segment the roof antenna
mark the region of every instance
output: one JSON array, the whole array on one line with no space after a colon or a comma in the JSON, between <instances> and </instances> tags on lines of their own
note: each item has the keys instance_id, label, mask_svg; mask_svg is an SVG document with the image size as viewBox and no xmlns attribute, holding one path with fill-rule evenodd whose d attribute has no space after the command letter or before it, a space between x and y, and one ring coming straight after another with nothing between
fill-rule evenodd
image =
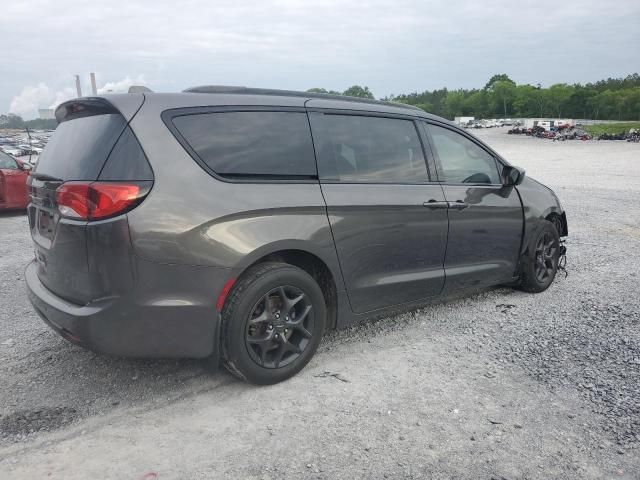
<instances>
[{"instance_id":1,"label":"roof antenna","mask_svg":"<svg viewBox=\"0 0 640 480\"><path fill-rule=\"evenodd\" d=\"M129 93L153 93L153 91L147 87L145 86L137 85L133 85L129 87L128 92Z\"/></svg>"}]
</instances>

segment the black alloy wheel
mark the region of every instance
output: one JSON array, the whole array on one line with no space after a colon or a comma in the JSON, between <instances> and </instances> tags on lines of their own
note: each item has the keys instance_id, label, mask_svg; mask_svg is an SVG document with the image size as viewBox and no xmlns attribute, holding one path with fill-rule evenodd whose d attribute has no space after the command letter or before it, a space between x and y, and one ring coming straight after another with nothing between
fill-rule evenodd
<instances>
[{"instance_id":1,"label":"black alloy wheel","mask_svg":"<svg viewBox=\"0 0 640 480\"><path fill-rule=\"evenodd\" d=\"M560 240L558 231L555 225L547 220L542 220L537 233L529 242L529 245L522 259L522 267L520 278L519 288L527 292L538 293L544 291L552 284L557 272L560 254Z\"/></svg>"},{"instance_id":2,"label":"black alloy wheel","mask_svg":"<svg viewBox=\"0 0 640 480\"><path fill-rule=\"evenodd\" d=\"M241 275L230 292L221 313L221 345L224 364L232 374L250 383L263 385L276 383L288 379L304 368L314 355L325 332L327 321L326 299L318 283L308 272L293 265L277 262L264 262L251 267Z\"/></svg>"},{"instance_id":3,"label":"black alloy wheel","mask_svg":"<svg viewBox=\"0 0 640 480\"><path fill-rule=\"evenodd\" d=\"M536 280L541 283L545 282L550 277L554 275L557 268L557 243L550 232L545 232L539 237L535 251L535 272Z\"/></svg>"},{"instance_id":4,"label":"black alloy wheel","mask_svg":"<svg viewBox=\"0 0 640 480\"><path fill-rule=\"evenodd\" d=\"M254 306L247 321L245 338L247 349L254 362L263 367L275 369L286 366L297 359L309 344L314 330L314 323L313 306L304 292L295 286L283 285L272 289L263 296Z\"/></svg>"}]
</instances>

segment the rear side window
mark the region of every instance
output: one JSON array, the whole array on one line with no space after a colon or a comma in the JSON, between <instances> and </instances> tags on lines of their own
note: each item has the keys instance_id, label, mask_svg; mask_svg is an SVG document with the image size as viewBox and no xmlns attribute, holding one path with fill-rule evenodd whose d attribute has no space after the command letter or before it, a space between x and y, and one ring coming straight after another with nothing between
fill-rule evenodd
<instances>
[{"instance_id":1,"label":"rear side window","mask_svg":"<svg viewBox=\"0 0 640 480\"><path fill-rule=\"evenodd\" d=\"M497 184L501 183L498 172L496 162L493 156L470 140L462 135L446 128L428 124L429 129L437 155L438 176L441 182L452 183Z\"/></svg>"},{"instance_id":2,"label":"rear side window","mask_svg":"<svg viewBox=\"0 0 640 480\"><path fill-rule=\"evenodd\" d=\"M317 131L320 145L318 164L321 180L326 181L350 183L425 183L429 180L421 143L414 122L410 120L369 116L323 114L311 116L315 136Z\"/></svg>"},{"instance_id":3,"label":"rear side window","mask_svg":"<svg viewBox=\"0 0 640 480\"><path fill-rule=\"evenodd\" d=\"M228 178L247 178L256 177L281 179L298 178L317 178L312 139L306 113L295 112L242 111L240 112L221 112L185 115L173 118L173 124L180 134L201 160L210 170L221 176Z\"/></svg>"},{"instance_id":4,"label":"rear side window","mask_svg":"<svg viewBox=\"0 0 640 480\"><path fill-rule=\"evenodd\" d=\"M53 136L40 156L35 171L65 180L96 180L111 150L126 126L126 120L119 114L104 114L77 118L60 123Z\"/></svg>"}]
</instances>

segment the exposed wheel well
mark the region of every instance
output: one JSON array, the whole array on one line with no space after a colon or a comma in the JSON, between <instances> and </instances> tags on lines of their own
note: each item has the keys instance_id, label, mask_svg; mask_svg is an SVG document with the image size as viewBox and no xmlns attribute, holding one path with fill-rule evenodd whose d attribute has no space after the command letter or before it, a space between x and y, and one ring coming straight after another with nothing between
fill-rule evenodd
<instances>
[{"instance_id":1,"label":"exposed wheel well","mask_svg":"<svg viewBox=\"0 0 640 480\"><path fill-rule=\"evenodd\" d=\"M560 214L554 212L547 215L546 220L550 221L556 228L560 237L567 236L568 234L568 230L567 226L566 217L564 213Z\"/></svg>"},{"instance_id":2,"label":"exposed wheel well","mask_svg":"<svg viewBox=\"0 0 640 480\"><path fill-rule=\"evenodd\" d=\"M327 330L336 328L337 312L337 304L336 285L332 273L325 263L318 257L308 252L300 250L284 250L269 254L261 258L248 267L247 269L256 264L267 262L281 262L293 265L303 270L313 277L320 287L324 295L327 313Z\"/></svg>"}]
</instances>

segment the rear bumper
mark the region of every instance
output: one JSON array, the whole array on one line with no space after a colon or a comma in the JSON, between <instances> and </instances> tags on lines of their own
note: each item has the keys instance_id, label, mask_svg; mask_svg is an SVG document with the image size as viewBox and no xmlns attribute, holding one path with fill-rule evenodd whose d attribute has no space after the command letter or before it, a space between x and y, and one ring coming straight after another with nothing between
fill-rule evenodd
<instances>
[{"instance_id":1,"label":"rear bumper","mask_svg":"<svg viewBox=\"0 0 640 480\"><path fill-rule=\"evenodd\" d=\"M201 358L218 354L220 317L215 308L215 296L210 304L193 301L145 298L144 292L132 291L129 296L101 300L82 305L70 303L54 294L41 283L37 275L37 266L35 261L26 266L25 277L28 296L36 311L49 326L69 341L96 352L119 356L157 358L184 357Z\"/></svg>"}]
</instances>

